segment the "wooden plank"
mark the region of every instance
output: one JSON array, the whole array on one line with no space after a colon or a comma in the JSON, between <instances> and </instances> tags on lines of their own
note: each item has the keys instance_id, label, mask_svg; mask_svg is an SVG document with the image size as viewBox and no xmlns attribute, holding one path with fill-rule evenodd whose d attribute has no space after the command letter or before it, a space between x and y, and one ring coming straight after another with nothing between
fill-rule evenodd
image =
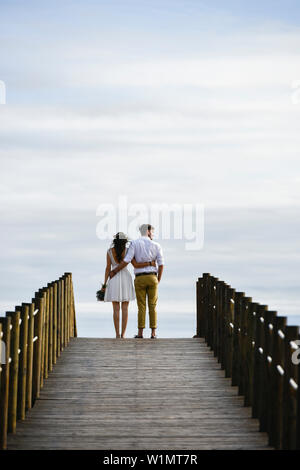
<instances>
[{"instance_id":1,"label":"wooden plank","mask_svg":"<svg viewBox=\"0 0 300 470\"><path fill-rule=\"evenodd\" d=\"M34 407L28 411L25 421L18 423L17 434L8 436L8 449L177 449L268 449L266 433L258 433L259 421L251 418L251 409L244 407L244 398L238 395L238 387L231 387L231 379L226 378L212 352L201 339L189 339L127 340L73 338L46 382Z\"/></svg>"}]
</instances>

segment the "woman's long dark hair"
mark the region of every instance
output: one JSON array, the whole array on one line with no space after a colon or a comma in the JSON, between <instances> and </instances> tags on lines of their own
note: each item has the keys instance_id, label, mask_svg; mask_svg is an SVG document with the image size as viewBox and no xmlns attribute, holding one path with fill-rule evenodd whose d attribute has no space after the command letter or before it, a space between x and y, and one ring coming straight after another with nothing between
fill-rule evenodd
<instances>
[{"instance_id":1,"label":"woman's long dark hair","mask_svg":"<svg viewBox=\"0 0 300 470\"><path fill-rule=\"evenodd\" d=\"M128 242L128 238L122 232L118 232L113 240L113 246L115 249L116 257L119 263L120 262L122 261L122 254Z\"/></svg>"}]
</instances>

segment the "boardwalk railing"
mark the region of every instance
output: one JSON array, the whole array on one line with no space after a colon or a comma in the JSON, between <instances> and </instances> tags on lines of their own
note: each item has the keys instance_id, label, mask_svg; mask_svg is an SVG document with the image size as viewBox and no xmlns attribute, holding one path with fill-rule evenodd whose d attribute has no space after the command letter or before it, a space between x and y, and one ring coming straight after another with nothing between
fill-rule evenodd
<instances>
[{"instance_id":1,"label":"boardwalk railing","mask_svg":"<svg viewBox=\"0 0 300 470\"><path fill-rule=\"evenodd\" d=\"M244 405L252 407L252 417L260 419L260 431L267 432L269 437L269 444L277 449L300 449L300 387L298 387L299 366L297 364L298 354L299 326L287 326L287 318L283 316L278 316L276 311L269 311L268 306L253 302L251 297L246 297L244 292L237 292L227 284L205 272L202 277L198 279L196 286L197 296L197 337L203 337L218 359L226 377L232 377L232 386L237 386L239 395L244 395Z\"/></svg>"},{"instance_id":2,"label":"boardwalk railing","mask_svg":"<svg viewBox=\"0 0 300 470\"><path fill-rule=\"evenodd\" d=\"M7 312L5 317L0 317L0 337L1 341L0 358L0 449L6 449L8 432L15 433L17 420L24 420L26 411L32 407L39 394L45 380L63 350L67 345L71 337L77 336L73 286L71 273L65 273L62 277L36 292L31 303L22 303L22 306L16 306L15 311Z\"/></svg>"}]
</instances>

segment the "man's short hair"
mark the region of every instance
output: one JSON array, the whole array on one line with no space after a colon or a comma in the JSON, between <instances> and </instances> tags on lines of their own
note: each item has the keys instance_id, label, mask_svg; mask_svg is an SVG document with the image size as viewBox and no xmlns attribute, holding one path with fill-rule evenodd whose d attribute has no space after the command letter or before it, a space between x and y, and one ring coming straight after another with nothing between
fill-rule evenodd
<instances>
[{"instance_id":1,"label":"man's short hair","mask_svg":"<svg viewBox=\"0 0 300 470\"><path fill-rule=\"evenodd\" d=\"M139 228L139 230L141 234L142 235L146 235L149 229L150 230L154 229L154 227L150 224L142 224Z\"/></svg>"}]
</instances>

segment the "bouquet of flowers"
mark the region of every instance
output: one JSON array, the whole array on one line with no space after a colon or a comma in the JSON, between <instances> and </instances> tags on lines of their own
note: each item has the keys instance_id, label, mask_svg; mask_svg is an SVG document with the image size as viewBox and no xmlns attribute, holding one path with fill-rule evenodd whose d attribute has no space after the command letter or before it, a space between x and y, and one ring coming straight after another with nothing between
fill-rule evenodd
<instances>
[{"instance_id":1,"label":"bouquet of flowers","mask_svg":"<svg viewBox=\"0 0 300 470\"><path fill-rule=\"evenodd\" d=\"M96 297L98 301L104 301L105 292L106 284L102 284L102 285L101 289L96 292Z\"/></svg>"}]
</instances>

